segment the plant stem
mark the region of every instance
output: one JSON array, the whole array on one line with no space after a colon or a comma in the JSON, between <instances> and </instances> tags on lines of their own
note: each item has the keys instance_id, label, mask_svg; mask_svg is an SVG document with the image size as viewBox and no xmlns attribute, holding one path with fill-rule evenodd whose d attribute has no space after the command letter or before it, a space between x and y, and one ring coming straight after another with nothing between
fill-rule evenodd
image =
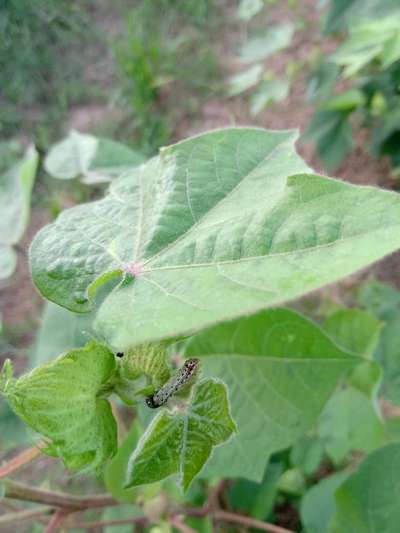
<instances>
[{"instance_id":1,"label":"plant stem","mask_svg":"<svg viewBox=\"0 0 400 533\"><path fill-rule=\"evenodd\" d=\"M182 533L196 533L196 531L190 527L188 526L178 518L174 516L172 516L169 520L170 524Z\"/></svg>"},{"instance_id":2,"label":"plant stem","mask_svg":"<svg viewBox=\"0 0 400 533\"><path fill-rule=\"evenodd\" d=\"M230 522L257 529L271 533L294 533L293 531L270 523L265 522L245 516L234 513L218 510L213 513L212 515L214 519L226 522Z\"/></svg>"},{"instance_id":3,"label":"plant stem","mask_svg":"<svg viewBox=\"0 0 400 533\"><path fill-rule=\"evenodd\" d=\"M26 501L45 504L57 507L72 509L81 509L96 508L114 505L117 503L111 496L106 494L89 496L83 497L71 495L63 493L43 490L30 487L24 484L8 479L4 481L5 492L4 497Z\"/></svg>"},{"instance_id":4,"label":"plant stem","mask_svg":"<svg viewBox=\"0 0 400 533\"><path fill-rule=\"evenodd\" d=\"M69 525L64 526L65 529L91 529L101 527L111 526L116 525L133 524L145 526L149 523L147 517L133 517L131 518L122 519L106 520L102 520L87 522L74 522Z\"/></svg>"},{"instance_id":5,"label":"plant stem","mask_svg":"<svg viewBox=\"0 0 400 533\"><path fill-rule=\"evenodd\" d=\"M61 527L62 524L64 520L72 511L73 510L63 509L59 509L54 513L45 530L44 533L54 533L58 531Z\"/></svg>"},{"instance_id":6,"label":"plant stem","mask_svg":"<svg viewBox=\"0 0 400 533\"><path fill-rule=\"evenodd\" d=\"M43 443L40 443L36 446L28 449L22 452L8 462L0 468L0 478L8 476L16 470L35 459L39 455L41 454L41 447L43 447Z\"/></svg>"},{"instance_id":7,"label":"plant stem","mask_svg":"<svg viewBox=\"0 0 400 533\"><path fill-rule=\"evenodd\" d=\"M44 506L34 509L30 509L8 513L0 516L0 528L5 526L9 526L13 524L18 525L24 521L35 519L42 516L50 513L53 509L49 506Z\"/></svg>"}]
</instances>

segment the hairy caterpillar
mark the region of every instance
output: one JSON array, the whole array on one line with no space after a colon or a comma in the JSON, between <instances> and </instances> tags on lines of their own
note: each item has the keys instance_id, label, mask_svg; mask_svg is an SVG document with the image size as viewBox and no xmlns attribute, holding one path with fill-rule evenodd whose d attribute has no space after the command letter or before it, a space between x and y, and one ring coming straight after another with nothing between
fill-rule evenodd
<instances>
[{"instance_id":1,"label":"hairy caterpillar","mask_svg":"<svg viewBox=\"0 0 400 533\"><path fill-rule=\"evenodd\" d=\"M146 398L146 403L149 408L157 408L165 404L171 396L178 392L193 376L198 366L199 360L197 359L188 359L175 375L154 394Z\"/></svg>"}]
</instances>

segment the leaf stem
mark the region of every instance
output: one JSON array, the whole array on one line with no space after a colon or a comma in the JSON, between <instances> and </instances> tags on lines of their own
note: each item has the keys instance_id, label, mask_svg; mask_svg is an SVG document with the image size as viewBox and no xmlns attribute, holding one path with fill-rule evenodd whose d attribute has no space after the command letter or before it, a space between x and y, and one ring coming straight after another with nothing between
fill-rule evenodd
<instances>
[{"instance_id":1,"label":"leaf stem","mask_svg":"<svg viewBox=\"0 0 400 533\"><path fill-rule=\"evenodd\" d=\"M221 521L235 523L263 531L266 531L272 533L294 533L293 531L270 523L265 522L249 517L221 510L218 510L211 514L215 520L219 520Z\"/></svg>"},{"instance_id":2,"label":"leaf stem","mask_svg":"<svg viewBox=\"0 0 400 533\"><path fill-rule=\"evenodd\" d=\"M24 484L8 479L3 481L5 489L4 497L20 500L27 501L49 505L56 507L71 509L81 509L96 508L115 505L118 503L109 495L105 494L82 497L71 495L59 492L49 491L33 488Z\"/></svg>"}]
</instances>

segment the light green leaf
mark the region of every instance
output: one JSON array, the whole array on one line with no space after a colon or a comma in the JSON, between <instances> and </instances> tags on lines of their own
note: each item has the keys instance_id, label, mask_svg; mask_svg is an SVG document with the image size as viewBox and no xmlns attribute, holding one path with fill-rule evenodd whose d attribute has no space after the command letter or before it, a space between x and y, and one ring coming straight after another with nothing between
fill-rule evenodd
<instances>
[{"instance_id":1,"label":"light green leaf","mask_svg":"<svg viewBox=\"0 0 400 533\"><path fill-rule=\"evenodd\" d=\"M324 445L326 452L335 464L339 464L353 451L361 451L368 452L384 444L386 440L384 424L377 414L372 403L367 396L356 390L350 388L339 392L330 399L321 416L318 425L318 433Z\"/></svg>"},{"instance_id":2,"label":"light green leaf","mask_svg":"<svg viewBox=\"0 0 400 533\"><path fill-rule=\"evenodd\" d=\"M254 17L258 13L263 9L264 5L263 0L241 0L238 8L237 15L238 19L248 21Z\"/></svg>"},{"instance_id":3,"label":"light green leaf","mask_svg":"<svg viewBox=\"0 0 400 533\"><path fill-rule=\"evenodd\" d=\"M285 309L276 309L220 325L200 333L191 338L185 348L185 357L201 357L202 375L219 377L228 385L233 417L238 427L238 433L222 448L216 450L202 476L244 477L260 482L270 455L291 445L314 424L326 402L335 389L340 378L358 362L358 358L351 357L347 352L340 350L318 326L293 311Z\"/></svg>"},{"instance_id":4,"label":"light green leaf","mask_svg":"<svg viewBox=\"0 0 400 533\"><path fill-rule=\"evenodd\" d=\"M335 494L336 506L336 511L330 533L346 533L350 532L365 533L397 533L399 529L400 517L400 487L397 474L400 470L400 443L394 443L373 452L362 462L357 471L352 474L337 490Z\"/></svg>"},{"instance_id":5,"label":"light green leaf","mask_svg":"<svg viewBox=\"0 0 400 533\"><path fill-rule=\"evenodd\" d=\"M228 94L231 96L235 96L240 94L246 91L257 84L261 79L264 70L262 64L255 64L249 68L229 78L228 83L229 87Z\"/></svg>"},{"instance_id":6,"label":"light green leaf","mask_svg":"<svg viewBox=\"0 0 400 533\"><path fill-rule=\"evenodd\" d=\"M138 485L155 482L174 474L179 473L179 479L182 489L186 491L193 479L200 471L208 459L214 447L219 445L226 441L236 429L230 414L226 385L215 379L206 379L193 386L190 402L185 412L174 414L164 410L154 419L139 442L129 461L126 488Z\"/></svg>"},{"instance_id":7,"label":"light green leaf","mask_svg":"<svg viewBox=\"0 0 400 533\"><path fill-rule=\"evenodd\" d=\"M263 81L256 90L251 97L250 106L251 115L257 115L261 111L269 104L273 102L279 102L285 99L288 95L290 86L288 81L284 79L272 79Z\"/></svg>"},{"instance_id":8,"label":"light green leaf","mask_svg":"<svg viewBox=\"0 0 400 533\"><path fill-rule=\"evenodd\" d=\"M71 351L17 379L8 379L2 391L15 413L29 426L48 440L50 452L62 458L67 466L72 469L100 469L109 458L115 453L117 444L117 428L108 401L103 397L107 390L107 383L115 373L115 362L113 354L105 347L92 341L83 348Z\"/></svg>"},{"instance_id":9,"label":"light green leaf","mask_svg":"<svg viewBox=\"0 0 400 533\"><path fill-rule=\"evenodd\" d=\"M63 213L56 221L39 232L32 245L30 255L33 280L43 296L72 310L83 312L90 310L95 292L108 279L125 274L123 281L104 301L97 317L96 328L118 352L137 344L188 333L218 322L282 303L346 276L400 247L400 198L397 193L357 186L320 176L301 174L308 169L294 150L295 133L246 128L229 128L204 134L163 149L160 155L112 183L109 194L102 200L73 208Z\"/></svg>"},{"instance_id":10,"label":"light green leaf","mask_svg":"<svg viewBox=\"0 0 400 533\"><path fill-rule=\"evenodd\" d=\"M267 30L260 34L249 39L240 50L240 61L245 64L263 60L277 52L288 47L291 43L294 32L293 24L287 23L279 25L271 26Z\"/></svg>"},{"instance_id":11,"label":"light green leaf","mask_svg":"<svg viewBox=\"0 0 400 533\"><path fill-rule=\"evenodd\" d=\"M72 130L66 138L53 146L45 158L44 165L47 172L52 176L59 179L72 179L81 176L83 183L92 184L110 181L114 177L131 168L143 162L143 157L131 149L119 143L106 139L98 138Z\"/></svg>"},{"instance_id":12,"label":"light green leaf","mask_svg":"<svg viewBox=\"0 0 400 533\"><path fill-rule=\"evenodd\" d=\"M10 276L14 272L16 264L16 254L12 247L19 241L25 230L29 218L31 193L36 173L39 157L34 147L30 147L27 151L23 159L17 163L9 170L0 174L0 210L1 214L0 221L0 279L4 279Z\"/></svg>"},{"instance_id":13,"label":"light green leaf","mask_svg":"<svg viewBox=\"0 0 400 533\"><path fill-rule=\"evenodd\" d=\"M335 490L348 478L349 472L342 471L325 478L308 490L302 499L300 509L301 517L301 521L307 533L328 533L331 520L335 512Z\"/></svg>"}]
</instances>

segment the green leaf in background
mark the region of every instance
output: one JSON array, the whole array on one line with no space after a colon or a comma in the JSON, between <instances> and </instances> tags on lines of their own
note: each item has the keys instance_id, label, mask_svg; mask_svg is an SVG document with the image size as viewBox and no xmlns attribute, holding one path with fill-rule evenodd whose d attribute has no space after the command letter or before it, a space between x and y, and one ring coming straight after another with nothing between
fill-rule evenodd
<instances>
[{"instance_id":1,"label":"green leaf in background","mask_svg":"<svg viewBox=\"0 0 400 533\"><path fill-rule=\"evenodd\" d=\"M320 110L313 115L303 139L315 143L318 153L324 164L328 170L334 170L352 150L353 146L353 140L351 127L348 112Z\"/></svg>"},{"instance_id":2,"label":"green leaf in background","mask_svg":"<svg viewBox=\"0 0 400 533\"><path fill-rule=\"evenodd\" d=\"M41 319L41 325L30 353L30 363L31 367L35 367L47 362L57 356L57 355L82 346L92 338L92 332L91 325L93 318L92 313L82 314L77 314L70 311L51 302L46 302Z\"/></svg>"},{"instance_id":3,"label":"green leaf in background","mask_svg":"<svg viewBox=\"0 0 400 533\"><path fill-rule=\"evenodd\" d=\"M25 230L29 219L31 194L36 174L39 157L34 147L30 147L27 151L23 159L16 163L7 171L2 171L0 175L0 210L1 214L0 221L0 279L4 279L10 276L14 272L16 265L16 254L13 247L21 238Z\"/></svg>"},{"instance_id":4,"label":"green leaf in background","mask_svg":"<svg viewBox=\"0 0 400 533\"><path fill-rule=\"evenodd\" d=\"M324 456L324 449L321 441L316 435L303 435L292 447L290 453L290 460L292 465L302 471L307 476L312 475L318 468Z\"/></svg>"},{"instance_id":5,"label":"green leaf in background","mask_svg":"<svg viewBox=\"0 0 400 533\"><path fill-rule=\"evenodd\" d=\"M228 385L233 417L238 427L238 433L222 448L215 451L202 476L243 477L260 482L270 455L291 445L313 425L342 376L356 365L359 359L339 349L317 325L293 311L286 309L276 309L216 326L198 334L191 338L185 347L185 357L201 357L202 375L219 377Z\"/></svg>"},{"instance_id":6,"label":"green leaf in background","mask_svg":"<svg viewBox=\"0 0 400 533\"><path fill-rule=\"evenodd\" d=\"M356 367L349 376L348 381L351 385L359 390L369 397L375 398L378 391L382 373L380 366L375 362L371 360L372 356L376 349L379 341L383 323L377 320L373 315L365 311L358 309L341 309L329 316L324 323L324 328L337 344L345 349L358 355L364 358Z\"/></svg>"},{"instance_id":7,"label":"green leaf in background","mask_svg":"<svg viewBox=\"0 0 400 533\"><path fill-rule=\"evenodd\" d=\"M136 501L138 493L138 489L136 488L125 489L124 486L125 478L129 459L139 440L142 432L139 422L136 419L133 423L122 444L115 455L107 465L104 474L104 480L106 488L117 501L126 503L130 503Z\"/></svg>"},{"instance_id":8,"label":"green leaf in background","mask_svg":"<svg viewBox=\"0 0 400 533\"><path fill-rule=\"evenodd\" d=\"M194 477L199 473L208 459L214 447L219 445L226 441L236 429L230 413L227 389L223 382L213 379L207 379L198 383L193 387L189 405L184 412L172 414L165 410L155 417L138 444L129 461L126 488L158 481L179 472L179 481L183 491L187 490Z\"/></svg>"},{"instance_id":9,"label":"green leaf in background","mask_svg":"<svg viewBox=\"0 0 400 533\"><path fill-rule=\"evenodd\" d=\"M257 85L260 81L264 70L262 64L255 64L247 69L236 74L230 77L228 81L229 86L228 91L229 96L235 96L240 94Z\"/></svg>"},{"instance_id":10,"label":"green leaf in background","mask_svg":"<svg viewBox=\"0 0 400 533\"><path fill-rule=\"evenodd\" d=\"M66 138L53 146L45 158L44 165L47 172L52 176L59 179L72 179L80 176L85 184L95 184L109 181L114 177L129 169L142 163L144 158L139 154L126 146L111 140L99 138L72 130Z\"/></svg>"},{"instance_id":11,"label":"green leaf in background","mask_svg":"<svg viewBox=\"0 0 400 533\"><path fill-rule=\"evenodd\" d=\"M362 20L366 21L370 20L374 21L380 18L397 12L399 7L398 0L385 0L383 3L382 0L330 0L330 9L326 18L325 25L325 31L329 33L340 31L346 29L351 29L355 22Z\"/></svg>"},{"instance_id":12,"label":"green leaf in background","mask_svg":"<svg viewBox=\"0 0 400 533\"><path fill-rule=\"evenodd\" d=\"M241 20L248 21L251 19L263 9L264 5L264 0L241 0L237 12L237 18Z\"/></svg>"},{"instance_id":13,"label":"green leaf in background","mask_svg":"<svg viewBox=\"0 0 400 533\"><path fill-rule=\"evenodd\" d=\"M273 131L249 128L228 128L204 134L163 149L160 155L113 182L108 195L102 200L78 206L62 213L56 221L39 232L32 244L30 254L33 280L43 296L74 311L83 312L91 310L94 293L107 280L125 275L122 283L103 301L96 319L96 330L118 351L143 343L192 332L215 323L279 304L344 277L400 247L400 198L398 194L369 187L361 187L311 174L302 174L307 168L294 149L296 134L290 131Z\"/></svg>"},{"instance_id":14,"label":"green leaf in background","mask_svg":"<svg viewBox=\"0 0 400 533\"><path fill-rule=\"evenodd\" d=\"M315 485L310 488L302 498L300 510L302 526L304 526L306 533L329 533L329 526L335 511L335 491L349 476L348 472L342 471L325 478Z\"/></svg>"},{"instance_id":15,"label":"green leaf in background","mask_svg":"<svg viewBox=\"0 0 400 533\"><path fill-rule=\"evenodd\" d=\"M350 475L346 481L335 492L336 512L333 518L330 533L346 533L350 532L365 533L398 533L400 520L400 487L397 474L400 470L400 443L394 443L373 452L362 462L356 472Z\"/></svg>"},{"instance_id":16,"label":"green leaf in background","mask_svg":"<svg viewBox=\"0 0 400 533\"><path fill-rule=\"evenodd\" d=\"M240 62L247 64L263 60L275 53L288 47L291 43L294 32L294 26L289 23L282 24L267 28L264 32L249 39L242 47L240 51Z\"/></svg>"},{"instance_id":17,"label":"green leaf in background","mask_svg":"<svg viewBox=\"0 0 400 533\"><path fill-rule=\"evenodd\" d=\"M369 452L385 444L387 439L383 422L378 415L371 400L360 391L349 388L336 393L329 401L322 413L318 423L318 432L327 454L335 464L339 464L347 458L352 451L358 451Z\"/></svg>"},{"instance_id":18,"label":"green leaf in background","mask_svg":"<svg viewBox=\"0 0 400 533\"><path fill-rule=\"evenodd\" d=\"M397 405L400 405L400 292L387 285L375 282L366 284L360 289L358 297L359 302L376 315L378 319L382 320L384 324L379 343L373 357L383 369L383 374L380 393L384 398Z\"/></svg>"},{"instance_id":19,"label":"green leaf in background","mask_svg":"<svg viewBox=\"0 0 400 533\"><path fill-rule=\"evenodd\" d=\"M25 423L48 440L50 452L62 458L67 466L72 469L100 469L109 458L115 453L117 445L117 427L109 403L102 395L106 390L108 382L115 373L115 356L104 346L92 341L83 348L71 351L17 379L8 379L2 391L13 410Z\"/></svg>"},{"instance_id":20,"label":"green leaf in background","mask_svg":"<svg viewBox=\"0 0 400 533\"><path fill-rule=\"evenodd\" d=\"M265 80L260 83L256 90L252 95L250 101L250 111L253 116L257 115L260 112L269 104L275 102L279 102L285 99L288 95L290 87L288 80L282 79L273 79L269 80Z\"/></svg>"},{"instance_id":21,"label":"green leaf in background","mask_svg":"<svg viewBox=\"0 0 400 533\"><path fill-rule=\"evenodd\" d=\"M341 309L330 315L324 322L323 327L336 343L346 350L366 358L370 358L375 350L378 343L380 334L382 327L382 323L369 313L359 309Z\"/></svg>"},{"instance_id":22,"label":"green leaf in background","mask_svg":"<svg viewBox=\"0 0 400 533\"><path fill-rule=\"evenodd\" d=\"M127 504L123 505L112 506L107 508L103 511L101 517L101 521L109 521L127 519L132 519L132 523L110 525L102 527L104 533L133 533L135 530L135 526L133 522L134 518L143 517L143 510L137 505L132 505Z\"/></svg>"},{"instance_id":23,"label":"green leaf in background","mask_svg":"<svg viewBox=\"0 0 400 533\"><path fill-rule=\"evenodd\" d=\"M351 112L362 106L366 103L366 98L363 92L357 89L351 89L333 97L326 101L320 108L327 111Z\"/></svg>"},{"instance_id":24,"label":"green leaf in background","mask_svg":"<svg viewBox=\"0 0 400 533\"><path fill-rule=\"evenodd\" d=\"M319 102L329 99L330 96L339 73L339 69L334 63L327 61L322 61L314 71L313 71L308 83L307 90L307 96L306 100L310 103Z\"/></svg>"},{"instance_id":25,"label":"green leaf in background","mask_svg":"<svg viewBox=\"0 0 400 533\"><path fill-rule=\"evenodd\" d=\"M389 16L368 21L362 21L355 24L350 28L350 36L339 47L334 54L330 56L330 60L343 68L343 73L344 77L350 77L357 73L364 67L374 60L379 60L382 64L382 68L388 68L391 64L400 59L400 8Z\"/></svg>"},{"instance_id":26,"label":"green leaf in background","mask_svg":"<svg viewBox=\"0 0 400 533\"><path fill-rule=\"evenodd\" d=\"M236 480L232 487L230 488L228 496L230 505L238 512L243 512L251 516L260 520L266 520L273 509L278 488L277 485L279 479L283 472L283 465L280 463L270 463L266 469L262 481L258 483L244 479Z\"/></svg>"}]
</instances>

